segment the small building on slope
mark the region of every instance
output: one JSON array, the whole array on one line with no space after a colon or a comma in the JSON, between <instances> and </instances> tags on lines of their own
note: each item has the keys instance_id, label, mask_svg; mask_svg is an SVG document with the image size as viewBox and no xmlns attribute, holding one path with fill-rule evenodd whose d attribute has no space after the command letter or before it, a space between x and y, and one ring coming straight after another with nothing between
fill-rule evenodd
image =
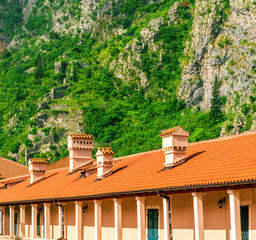
<instances>
[{"instance_id":1,"label":"small building on slope","mask_svg":"<svg viewBox=\"0 0 256 240\"><path fill-rule=\"evenodd\" d=\"M93 136L86 134L70 134L68 139L69 157L69 167L47 170L45 159L30 159L29 164L30 175L24 178L12 179L0 191L0 239L9 239L18 235L22 239L57 239L80 240L211 240L236 240L245 239L256 240L256 207L255 203L256 165L256 131L246 133L238 135L189 144L188 139L189 133L180 127L176 127L162 133L162 149L142 153L113 159L113 151L109 148L98 148L95 161L91 156L94 144Z\"/></svg>"}]
</instances>

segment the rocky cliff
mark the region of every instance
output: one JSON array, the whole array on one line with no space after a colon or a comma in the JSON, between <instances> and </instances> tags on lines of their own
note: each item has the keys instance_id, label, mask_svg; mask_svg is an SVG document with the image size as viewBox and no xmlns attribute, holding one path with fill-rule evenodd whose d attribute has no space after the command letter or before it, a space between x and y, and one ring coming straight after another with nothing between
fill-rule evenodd
<instances>
[{"instance_id":1,"label":"rocky cliff","mask_svg":"<svg viewBox=\"0 0 256 240\"><path fill-rule=\"evenodd\" d=\"M189 64L184 64L182 82L179 91L179 96L186 101L189 106L194 106L198 105L203 109L209 109L213 83L216 78L222 80L221 89L222 95L227 97L228 101L228 106L234 104L235 92L239 94L241 102L245 102L248 97L252 94L252 87L255 83L256 53L256 43L255 39L256 29L256 6L252 0L244 1L230 1L230 3L225 5L222 1L211 0L209 1L197 1L194 13L194 19L191 40L188 44L186 50L190 58Z\"/></svg>"}]
</instances>

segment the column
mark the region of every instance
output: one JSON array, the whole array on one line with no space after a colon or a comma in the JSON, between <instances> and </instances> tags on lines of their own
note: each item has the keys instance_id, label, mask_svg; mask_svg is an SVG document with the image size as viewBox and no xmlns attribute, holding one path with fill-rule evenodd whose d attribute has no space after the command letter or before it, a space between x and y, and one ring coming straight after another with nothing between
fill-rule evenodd
<instances>
[{"instance_id":1,"label":"column","mask_svg":"<svg viewBox=\"0 0 256 240\"><path fill-rule=\"evenodd\" d=\"M240 240L241 238L241 229L240 210L240 199L239 192L234 190L228 190L229 197L230 211L231 230L231 240Z\"/></svg>"},{"instance_id":2,"label":"column","mask_svg":"<svg viewBox=\"0 0 256 240\"><path fill-rule=\"evenodd\" d=\"M1 207L2 213L2 235L6 235L6 215L5 210L6 212L6 207L4 206Z\"/></svg>"},{"instance_id":3,"label":"column","mask_svg":"<svg viewBox=\"0 0 256 240\"><path fill-rule=\"evenodd\" d=\"M31 236L32 238L36 238L37 236L37 206L39 205L35 204L31 204L31 211L32 227L32 231Z\"/></svg>"},{"instance_id":4,"label":"column","mask_svg":"<svg viewBox=\"0 0 256 240\"><path fill-rule=\"evenodd\" d=\"M23 205L18 206L20 207L20 227L19 236L24 237L25 235L25 207L27 206Z\"/></svg>"},{"instance_id":5,"label":"column","mask_svg":"<svg viewBox=\"0 0 256 240\"><path fill-rule=\"evenodd\" d=\"M5 235L3 234L4 222L4 215L5 207L0 207L0 235Z\"/></svg>"},{"instance_id":6,"label":"column","mask_svg":"<svg viewBox=\"0 0 256 240\"><path fill-rule=\"evenodd\" d=\"M44 203L44 223L45 237L46 239L50 239L50 208L51 204L49 203Z\"/></svg>"},{"instance_id":7,"label":"column","mask_svg":"<svg viewBox=\"0 0 256 240\"><path fill-rule=\"evenodd\" d=\"M81 201L77 201L75 202L76 216L76 240L81 240L83 239L83 235L82 220L82 206L83 202Z\"/></svg>"},{"instance_id":8,"label":"column","mask_svg":"<svg viewBox=\"0 0 256 240\"><path fill-rule=\"evenodd\" d=\"M164 240L170 240L170 222L168 221L170 221L169 217L170 219L169 208L169 201L165 198L163 198L163 211L164 227Z\"/></svg>"},{"instance_id":9,"label":"column","mask_svg":"<svg viewBox=\"0 0 256 240\"><path fill-rule=\"evenodd\" d=\"M138 240L146 240L146 223L145 206L145 198L143 197L136 197L137 205L137 217L138 235Z\"/></svg>"},{"instance_id":10,"label":"column","mask_svg":"<svg viewBox=\"0 0 256 240\"><path fill-rule=\"evenodd\" d=\"M15 220L14 222L15 212L15 206L11 206L9 207L10 211L10 236L14 236L14 224Z\"/></svg>"},{"instance_id":11,"label":"column","mask_svg":"<svg viewBox=\"0 0 256 240\"><path fill-rule=\"evenodd\" d=\"M203 240L204 238L204 227L203 210L203 193L193 192L192 194L193 198L194 216L195 234L195 240Z\"/></svg>"},{"instance_id":12,"label":"column","mask_svg":"<svg viewBox=\"0 0 256 240\"><path fill-rule=\"evenodd\" d=\"M122 208L121 204L122 200L120 199L113 199L114 203L114 207L115 221L115 240L122 240Z\"/></svg>"},{"instance_id":13,"label":"column","mask_svg":"<svg viewBox=\"0 0 256 240\"><path fill-rule=\"evenodd\" d=\"M62 236L63 234L63 225L62 227L63 223L62 225L63 218L62 215L63 217L63 211L62 206L58 206L58 221L59 225L58 223L59 227L59 238L60 238L64 237Z\"/></svg>"},{"instance_id":14,"label":"column","mask_svg":"<svg viewBox=\"0 0 256 240\"><path fill-rule=\"evenodd\" d=\"M102 228L101 210L101 207L102 201L100 200L94 200L95 216L95 240L101 240L102 238L101 228Z\"/></svg>"}]
</instances>

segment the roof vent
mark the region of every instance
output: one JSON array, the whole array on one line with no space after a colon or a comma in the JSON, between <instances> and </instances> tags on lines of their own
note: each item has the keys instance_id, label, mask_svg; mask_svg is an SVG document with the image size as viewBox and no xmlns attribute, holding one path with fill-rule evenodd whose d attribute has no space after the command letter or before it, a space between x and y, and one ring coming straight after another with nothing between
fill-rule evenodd
<instances>
[{"instance_id":1,"label":"roof vent","mask_svg":"<svg viewBox=\"0 0 256 240\"><path fill-rule=\"evenodd\" d=\"M166 131L162 132L160 136L162 137L162 148L165 153L165 167L169 167L174 166L176 162L177 163L185 158L185 154L188 147L188 138L190 135L189 133L185 131L182 127L178 126L179 127L172 128Z\"/></svg>"},{"instance_id":2,"label":"roof vent","mask_svg":"<svg viewBox=\"0 0 256 240\"><path fill-rule=\"evenodd\" d=\"M30 158L28 165L29 163L30 180L30 184L32 184L38 180L44 177L45 177L45 175L47 164L47 160L45 159L36 158L32 158L31 160Z\"/></svg>"},{"instance_id":3,"label":"roof vent","mask_svg":"<svg viewBox=\"0 0 256 240\"><path fill-rule=\"evenodd\" d=\"M103 148L99 148L96 154L97 158L97 178L100 179L104 178L104 177L108 176L112 173L113 161L113 157L114 153L111 149L110 147L101 147Z\"/></svg>"},{"instance_id":4,"label":"roof vent","mask_svg":"<svg viewBox=\"0 0 256 240\"><path fill-rule=\"evenodd\" d=\"M91 158L93 148L94 140L93 136L88 134L69 134L68 141L69 158L70 164L69 163L70 171L71 172L72 172L76 169L83 166L88 163L92 160L92 156Z\"/></svg>"}]
</instances>

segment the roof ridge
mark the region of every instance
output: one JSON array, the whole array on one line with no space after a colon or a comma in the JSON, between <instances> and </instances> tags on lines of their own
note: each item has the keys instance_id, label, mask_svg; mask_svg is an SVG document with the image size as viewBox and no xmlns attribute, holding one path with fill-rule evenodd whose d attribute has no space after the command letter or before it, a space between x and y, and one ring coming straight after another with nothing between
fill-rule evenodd
<instances>
[{"instance_id":1,"label":"roof ridge","mask_svg":"<svg viewBox=\"0 0 256 240\"><path fill-rule=\"evenodd\" d=\"M198 141L198 142L189 143L189 145L194 145L199 143L203 143L214 142L226 140L236 138L243 136L256 134L256 130L251 130L253 131L247 131L243 133L232 135L220 137L219 138L215 138L207 140Z\"/></svg>"},{"instance_id":2,"label":"roof ridge","mask_svg":"<svg viewBox=\"0 0 256 240\"><path fill-rule=\"evenodd\" d=\"M148 153L159 152L163 149L154 149L156 150L151 150L144 152L133 154L128 155L115 158L112 160L120 160L124 158L127 158L140 155L147 154Z\"/></svg>"},{"instance_id":3,"label":"roof ridge","mask_svg":"<svg viewBox=\"0 0 256 240\"><path fill-rule=\"evenodd\" d=\"M13 180L21 179L25 178L29 178L30 176L30 174L26 174L17 176L6 178L0 180L0 183Z\"/></svg>"},{"instance_id":4,"label":"roof ridge","mask_svg":"<svg viewBox=\"0 0 256 240\"><path fill-rule=\"evenodd\" d=\"M21 167L29 168L28 167L28 166L22 164L14 161L0 156L0 159L10 162Z\"/></svg>"}]
</instances>

